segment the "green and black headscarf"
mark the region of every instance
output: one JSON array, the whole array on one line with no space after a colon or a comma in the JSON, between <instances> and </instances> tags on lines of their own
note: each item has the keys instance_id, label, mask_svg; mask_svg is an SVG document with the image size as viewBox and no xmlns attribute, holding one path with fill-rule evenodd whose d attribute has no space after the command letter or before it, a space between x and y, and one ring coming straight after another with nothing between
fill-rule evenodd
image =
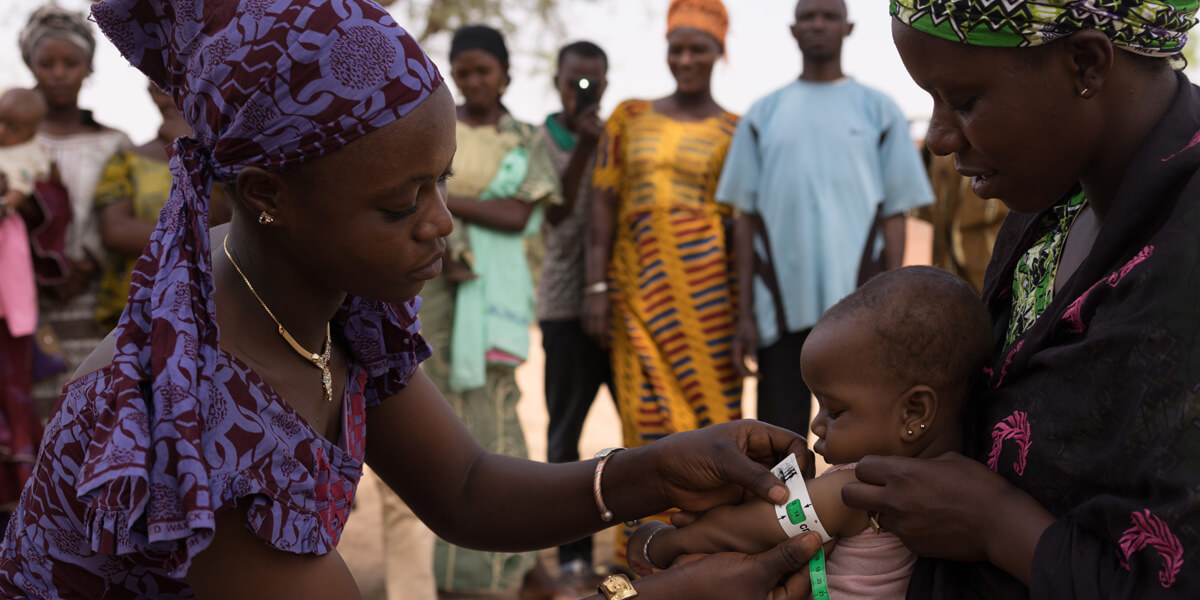
<instances>
[{"instance_id":1,"label":"green and black headscarf","mask_svg":"<svg viewBox=\"0 0 1200 600\"><path fill-rule=\"evenodd\" d=\"M934 36L971 45L994 47L1026 47L1042 45L1084 29L1094 29L1106 33L1115 45L1137 54L1166 57L1180 53L1187 42L1187 32L1196 22L1194 16L1200 6L1200 0L890 0L890 14L905 24Z\"/></svg>"}]
</instances>

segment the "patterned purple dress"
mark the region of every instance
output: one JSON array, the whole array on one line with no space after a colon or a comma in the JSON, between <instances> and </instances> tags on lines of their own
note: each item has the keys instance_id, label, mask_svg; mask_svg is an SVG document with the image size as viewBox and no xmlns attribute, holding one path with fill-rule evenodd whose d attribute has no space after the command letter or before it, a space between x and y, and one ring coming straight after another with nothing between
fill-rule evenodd
<instances>
[{"instance_id":1,"label":"patterned purple dress","mask_svg":"<svg viewBox=\"0 0 1200 600\"><path fill-rule=\"evenodd\" d=\"M215 517L247 501L247 529L281 552L325 554L335 546L351 505L364 460L365 409L400 391L430 350L417 333L417 299L400 307L350 296L333 321L350 363L339 441L324 440L251 370L219 348L208 219L209 192L214 180L231 181L244 165L276 169L318 158L407 115L444 83L440 74L419 45L380 6L365 0L104 0L93 5L92 16L120 52L174 99L196 136L175 141L170 166L175 182L152 238L135 266L130 295L118 327L112 365L72 382L47 430L33 477L27 484L0 553L0 596L7 598L192 598L185 579L190 560L212 542Z\"/></svg>"},{"instance_id":2,"label":"patterned purple dress","mask_svg":"<svg viewBox=\"0 0 1200 600\"><path fill-rule=\"evenodd\" d=\"M400 307L376 303L353 313L344 308L335 321L351 357L343 405L340 439L335 444L321 436L245 364L226 352L218 352L212 396L204 401L181 394L178 400L199 403L194 413L204 415L197 423L157 423L150 434L151 412L116 411L105 399L112 375L111 365L71 382L45 435L45 446L0 550L0 598L194 598L183 579L191 559L212 540L214 516L232 510L242 498L248 501L247 529L276 549L294 553L325 554L335 547L352 504L365 457L365 410L400 390L430 350L418 333L417 300ZM198 438L207 480L182 485L159 458L193 441ZM134 487L98 485L141 468L143 477L127 477ZM120 452L102 452L104 445L119 444ZM193 414L192 410L170 407L177 414Z\"/></svg>"}]
</instances>

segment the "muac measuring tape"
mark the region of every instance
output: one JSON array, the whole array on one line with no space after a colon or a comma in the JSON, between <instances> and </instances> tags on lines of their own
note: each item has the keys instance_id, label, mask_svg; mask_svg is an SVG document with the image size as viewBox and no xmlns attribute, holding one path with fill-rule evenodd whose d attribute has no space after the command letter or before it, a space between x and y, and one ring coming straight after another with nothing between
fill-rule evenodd
<instances>
[{"instance_id":1,"label":"muac measuring tape","mask_svg":"<svg viewBox=\"0 0 1200 600\"><path fill-rule=\"evenodd\" d=\"M778 521L789 538L809 532L819 533L823 544L833 538L828 534L821 523L813 506L795 456L791 454L773 468L773 473L786 484L789 491L789 499L785 504L775 506ZM809 564L813 600L826 600L830 599L826 574L823 548L818 551Z\"/></svg>"}]
</instances>

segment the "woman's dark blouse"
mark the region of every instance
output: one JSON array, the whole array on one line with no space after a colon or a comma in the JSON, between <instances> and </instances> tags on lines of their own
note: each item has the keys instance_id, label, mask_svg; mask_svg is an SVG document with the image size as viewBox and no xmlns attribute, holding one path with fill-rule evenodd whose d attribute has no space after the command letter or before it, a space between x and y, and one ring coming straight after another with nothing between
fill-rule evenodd
<instances>
[{"instance_id":1,"label":"woman's dark blouse","mask_svg":"<svg viewBox=\"0 0 1200 600\"><path fill-rule=\"evenodd\" d=\"M194 598L184 579L191 559L212 541L215 516L232 510L242 501L247 505L247 529L274 548L292 553L325 554L334 548L350 511L365 458L366 410L402 389L421 361L429 356L429 347L418 334L418 299L403 306L348 300L334 321L334 330L349 352L348 377L343 402L340 440L334 443L321 436L241 360L223 351L218 353L212 396L200 399L183 388L155 396L162 403L199 403L198 411L178 411L170 407L142 405L138 411L106 401L111 365L70 382L46 431L33 477L24 489L0 551L0 598ZM201 459L208 481L189 481L162 458L189 448L201 448ZM198 414L200 422L165 422L155 414Z\"/></svg>"},{"instance_id":2,"label":"woman's dark blouse","mask_svg":"<svg viewBox=\"0 0 1200 600\"><path fill-rule=\"evenodd\" d=\"M1200 91L1180 75L1180 88L1171 108L1136 154L1090 254L1032 328L998 353L968 424L969 446L975 457L1030 494L1058 518L1038 542L1029 589L990 565L921 560L911 583L908 598L1200 598L1200 174ZM998 238L984 291L999 340L1008 326L1013 265L1033 239L1038 216L1009 217Z\"/></svg>"}]
</instances>

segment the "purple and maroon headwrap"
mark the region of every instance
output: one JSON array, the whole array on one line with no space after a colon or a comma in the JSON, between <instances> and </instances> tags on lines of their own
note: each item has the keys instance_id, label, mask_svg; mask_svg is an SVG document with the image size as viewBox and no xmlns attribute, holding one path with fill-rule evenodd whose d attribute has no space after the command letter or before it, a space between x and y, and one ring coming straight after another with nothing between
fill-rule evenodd
<instances>
[{"instance_id":1,"label":"purple and maroon headwrap","mask_svg":"<svg viewBox=\"0 0 1200 600\"><path fill-rule=\"evenodd\" d=\"M149 486L148 461L173 460L164 471L185 494L206 496L208 485L199 433L205 417L199 408L209 400L218 345L208 227L209 192L214 179L229 180L245 165L276 168L319 157L405 116L443 83L440 73L417 43L379 6L367 0L105 0L92 6L93 17L121 53L175 100L198 138L179 138L171 150L172 192L153 235L135 269L129 301L118 327L108 411L114 418L99 425L77 481L77 493L83 498L108 485ZM156 443L150 456L133 461L123 441L144 435ZM188 535L188 530L151 530L149 542L167 541ZM211 527L212 514L187 514L190 526ZM91 530L99 526L90 514Z\"/></svg>"}]
</instances>

